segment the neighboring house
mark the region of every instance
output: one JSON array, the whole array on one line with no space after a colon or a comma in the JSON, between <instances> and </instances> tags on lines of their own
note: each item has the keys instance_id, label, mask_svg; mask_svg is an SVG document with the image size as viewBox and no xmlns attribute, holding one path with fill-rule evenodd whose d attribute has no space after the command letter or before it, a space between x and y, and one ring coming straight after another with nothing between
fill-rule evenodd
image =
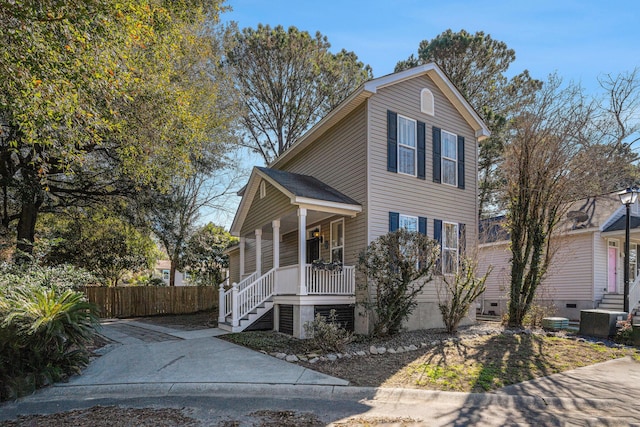
<instances>
[{"instance_id":1,"label":"neighboring house","mask_svg":"<svg viewBox=\"0 0 640 427\"><path fill-rule=\"evenodd\" d=\"M158 260L154 268L152 276L157 278L161 278L166 284L168 286L170 282L170 274L171 260ZM175 286L189 286L189 280L188 273L182 272L176 270L175 277Z\"/></svg>"},{"instance_id":2,"label":"neighboring house","mask_svg":"<svg viewBox=\"0 0 640 427\"><path fill-rule=\"evenodd\" d=\"M554 305L558 315L576 320L580 319L580 310L598 308L623 311L623 277L626 209L621 203L616 193L591 198L574 203L569 209L566 220L552 241L552 247L555 252L551 266L537 295L536 304ZM500 315L506 312L510 285L510 261L509 236L501 227L502 218L491 220L483 220L480 225L479 270L484 271L491 264L494 268L486 283L487 289L480 301L482 313ZM638 262L638 251L640 247L640 210L636 203L631 210L630 271L630 308L634 311L640 298L640 266Z\"/></svg>"},{"instance_id":3,"label":"neighboring house","mask_svg":"<svg viewBox=\"0 0 640 427\"><path fill-rule=\"evenodd\" d=\"M241 199L230 233L239 237L239 245L227 252L230 256L230 278L220 297L220 327L236 331L252 328L271 328L299 337L304 337L304 325L318 313L325 314L335 308L340 320L360 333L369 333L370 320L354 308L357 299L366 297L357 285L364 280L355 270L359 254L376 238L399 227L422 232L440 241L446 257L455 261L464 247L476 248L477 240L477 160L478 142L490 135L486 126L436 64L426 65L372 80L362 85L267 167L254 167ZM430 283L418 299L418 306L405 327L412 329L442 326L435 286ZM456 268L453 263L441 263L447 268Z\"/></svg>"}]
</instances>

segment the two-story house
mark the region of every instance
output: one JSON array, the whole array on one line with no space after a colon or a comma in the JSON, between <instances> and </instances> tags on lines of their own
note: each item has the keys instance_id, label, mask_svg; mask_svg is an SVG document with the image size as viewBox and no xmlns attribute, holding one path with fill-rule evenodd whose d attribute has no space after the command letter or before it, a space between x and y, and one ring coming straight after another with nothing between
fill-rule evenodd
<instances>
[{"instance_id":1,"label":"two-story house","mask_svg":"<svg viewBox=\"0 0 640 427\"><path fill-rule=\"evenodd\" d=\"M355 272L359 255L375 238L400 227L425 233L441 242L443 258L452 261L441 263L444 275L456 268L458 257L463 249L475 247L477 238L477 143L489 135L488 129L473 109L435 63L426 65L374 79L362 85L267 167L254 167L245 189L230 231L240 239L239 246L230 251L230 279L220 296L220 327L239 332L256 325L303 337L305 322L313 320L315 314L336 309L340 320L361 334L369 332L370 320L355 303L367 294L360 285L365 279ZM418 300L418 306L406 326L411 329L441 326L435 284L429 284Z\"/></svg>"}]
</instances>

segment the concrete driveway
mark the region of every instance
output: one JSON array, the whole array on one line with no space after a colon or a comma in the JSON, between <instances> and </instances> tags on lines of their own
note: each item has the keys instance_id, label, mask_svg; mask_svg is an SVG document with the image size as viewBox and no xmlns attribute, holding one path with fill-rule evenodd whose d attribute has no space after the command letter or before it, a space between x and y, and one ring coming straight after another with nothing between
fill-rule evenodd
<instances>
[{"instance_id":1,"label":"concrete driveway","mask_svg":"<svg viewBox=\"0 0 640 427\"><path fill-rule=\"evenodd\" d=\"M226 332L216 328L191 331L180 331L160 326L127 320L104 321L101 333L114 342L101 350L103 355L91 363L81 376L73 377L70 381L59 386L68 387L94 385L204 383L247 384L326 385L347 386L347 381L322 374L228 342L217 338Z\"/></svg>"}]
</instances>

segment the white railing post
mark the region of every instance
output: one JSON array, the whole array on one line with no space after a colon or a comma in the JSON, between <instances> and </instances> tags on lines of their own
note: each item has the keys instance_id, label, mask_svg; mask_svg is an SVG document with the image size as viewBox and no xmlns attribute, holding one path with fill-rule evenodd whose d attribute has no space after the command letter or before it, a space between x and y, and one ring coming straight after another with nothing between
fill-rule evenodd
<instances>
[{"instance_id":1,"label":"white railing post","mask_svg":"<svg viewBox=\"0 0 640 427\"><path fill-rule=\"evenodd\" d=\"M226 319L225 318L226 309L225 304L225 290L224 286L226 282L227 283L229 279L224 280L226 281L219 284L219 312L218 323L224 323Z\"/></svg>"},{"instance_id":2,"label":"white railing post","mask_svg":"<svg viewBox=\"0 0 640 427\"><path fill-rule=\"evenodd\" d=\"M238 301L238 290L237 285L234 281L232 289L232 326L235 327L239 326L239 321L238 312L239 308Z\"/></svg>"}]
</instances>

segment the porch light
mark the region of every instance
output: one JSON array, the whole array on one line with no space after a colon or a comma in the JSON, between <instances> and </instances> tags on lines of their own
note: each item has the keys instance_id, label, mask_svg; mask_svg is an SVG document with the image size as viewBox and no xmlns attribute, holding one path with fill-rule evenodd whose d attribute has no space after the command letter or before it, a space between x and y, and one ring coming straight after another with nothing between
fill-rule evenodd
<instances>
[{"instance_id":1,"label":"porch light","mask_svg":"<svg viewBox=\"0 0 640 427\"><path fill-rule=\"evenodd\" d=\"M320 232L319 228L315 228L312 232L312 236L315 238L320 238Z\"/></svg>"},{"instance_id":2,"label":"porch light","mask_svg":"<svg viewBox=\"0 0 640 427\"><path fill-rule=\"evenodd\" d=\"M629 257L630 247L630 206L636 203L640 189L636 185L619 192L618 195L622 204L625 205L626 209L625 243L624 274L624 280L623 311L629 314L629 287L630 265Z\"/></svg>"}]
</instances>

